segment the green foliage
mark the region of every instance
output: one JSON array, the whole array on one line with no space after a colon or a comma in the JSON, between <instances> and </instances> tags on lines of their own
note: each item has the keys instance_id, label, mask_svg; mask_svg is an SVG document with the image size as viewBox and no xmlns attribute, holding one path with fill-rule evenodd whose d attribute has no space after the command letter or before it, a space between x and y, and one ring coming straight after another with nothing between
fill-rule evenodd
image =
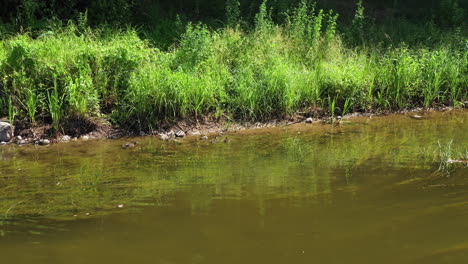
<instances>
[{"instance_id":1,"label":"green foliage","mask_svg":"<svg viewBox=\"0 0 468 264\"><path fill-rule=\"evenodd\" d=\"M259 12L255 15L255 26L257 31L259 32L263 32L271 28L272 24L272 20L271 13L268 11L267 6L267 0L264 0L260 6Z\"/></svg>"},{"instance_id":2,"label":"green foliage","mask_svg":"<svg viewBox=\"0 0 468 264\"><path fill-rule=\"evenodd\" d=\"M352 19L352 24L350 32L354 41L360 43L364 43L364 34L365 22L366 18L364 13L365 9L362 0L358 0L356 9L353 20Z\"/></svg>"},{"instance_id":3,"label":"green foliage","mask_svg":"<svg viewBox=\"0 0 468 264\"><path fill-rule=\"evenodd\" d=\"M275 24L270 7L263 1L255 18L255 27L238 27L239 1L227 2L226 9L229 27L215 30L203 23L188 23L176 43L161 50L150 44L159 42L143 40L141 36L149 36L130 28L117 29L106 26L94 30L88 26L88 15L81 15L78 23L68 22L66 26L59 26L35 36L27 33L4 37L0 43L0 114L15 119L29 119L32 123L52 121L56 130L69 119L107 116L115 123L123 127L143 130L157 128L161 123L213 114L239 120L263 120L280 117L300 110L318 106L329 110L331 116L372 109L399 109L445 105L460 106L468 98L468 42L465 29L443 30L432 24L415 25L403 20L378 27L367 22L364 16L364 7L360 1L351 27L338 26L338 14L330 10L319 9L316 4L303 1L295 8L287 12L286 24ZM182 18L167 24L179 30L183 24Z\"/></svg>"},{"instance_id":4,"label":"green foliage","mask_svg":"<svg viewBox=\"0 0 468 264\"><path fill-rule=\"evenodd\" d=\"M226 3L226 14L227 26L231 27L235 27L239 25L241 19L241 15L240 4L239 0L227 0Z\"/></svg>"}]
</instances>

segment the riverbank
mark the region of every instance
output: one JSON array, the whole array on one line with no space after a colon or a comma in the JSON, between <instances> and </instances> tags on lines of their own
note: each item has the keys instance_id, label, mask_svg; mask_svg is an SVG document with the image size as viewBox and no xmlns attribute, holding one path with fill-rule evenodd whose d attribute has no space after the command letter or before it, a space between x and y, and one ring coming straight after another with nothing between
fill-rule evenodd
<instances>
[{"instance_id":1,"label":"riverbank","mask_svg":"<svg viewBox=\"0 0 468 264\"><path fill-rule=\"evenodd\" d=\"M465 28L444 28L429 24L413 24L405 20L391 20L392 30L385 23L380 25L368 23L363 13L363 7L359 5L351 25L338 25L338 14L330 10L319 9L305 2L291 9L286 22L278 23L271 18L265 3L261 5L252 25L245 26L240 22L216 30L202 23L187 23L185 29L171 47L160 48L134 28L117 29L107 26L92 28L86 24L86 19L55 27L43 32L23 32L13 36L1 35L0 43L0 115L16 126L17 134L34 138L38 135L79 137L92 132L110 137L124 134L167 130L181 121L217 127L226 124L251 124L294 119L297 113L304 113L304 117L318 118L344 116L350 113L370 113L395 112L418 108L462 107L468 99L468 35ZM32 128L39 128L44 131L25 133ZM412 29L398 32L394 28Z\"/></svg>"},{"instance_id":2,"label":"riverbank","mask_svg":"<svg viewBox=\"0 0 468 264\"><path fill-rule=\"evenodd\" d=\"M351 113L344 116L329 117L325 111L316 109L310 112L299 112L282 119L274 119L263 122L233 122L228 120L218 119L211 117L200 118L199 120L182 120L175 123L167 124L159 129L150 131L132 131L126 130L113 126L108 122L104 120L98 120L90 121L87 127L91 130L85 130L81 133L77 131L75 134L65 134L55 133L52 126L33 127L25 128L23 123L22 129L15 127L14 136L7 142L2 142L2 145L14 144L21 145L35 144L44 146L63 142L114 139L131 138L134 142L138 137L153 136L159 137L163 141L181 140L186 137L195 137L202 140L213 139L224 134L235 133L240 131L251 130L262 128L283 127L303 123L312 126L319 124L329 124L340 125L349 123L355 118L370 118L378 116L395 115L403 115L415 120L423 120L433 112L449 112L451 111L468 113L468 102L466 102L466 107L455 109L451 107L443 107L436 109L428 109L416 108L409 110L390 112L390 111L358 113Z\"/></svg>"}]
</instances>

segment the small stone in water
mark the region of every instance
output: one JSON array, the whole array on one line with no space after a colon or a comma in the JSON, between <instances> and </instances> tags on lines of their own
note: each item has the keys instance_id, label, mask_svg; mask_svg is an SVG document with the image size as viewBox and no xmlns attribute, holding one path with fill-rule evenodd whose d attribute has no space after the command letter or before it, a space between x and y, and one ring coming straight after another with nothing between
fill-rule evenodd
<instances>
[{"instance_id":1,"label":"small stone in water","mask_svg":"<svg viewBox=\"0 0 468 264\"><path fill-rule=\"evenodd\" d=\"M205 135L201 137L200 140L208 140L209 139L208 136Z\"/></svg>"},{"instance_id":2,"label":"small stone in water","mask_svg":"<svg viewBox=\"0 0 468 264\"><path fill-rule=\"evenodd\" d=\"M1 141L3 142L0 142L1 145L7 145L7 142Z\"/></svg>"},{"instance_id":3,"label":"small stone in water","mask_svg":"<svg viewBox=\"0 0 468 264\"><path fill-rule=\"evenodd\" d=\"M305 122L305 123L312 124L313 123L313 119L311 118L307 118Z\"/></svg>"},{"instance_id":4,"label":"small stone in water","mask_svg":"<svg viewBox=\"0 0 468 264\"><path fill-rule=\"evenodd\" d=\"M71 137L67 135L66 135L62 137L61 141L63 142L67 142L71 141Z\"/></svg>"},{"instance_id":5,"label":"small stone in water","mask_svg":"<svg viewBox=\"0 0 468 264\"><path fill-rule=\"evenodd\" d=\"M116 207L121 208L125 207L124 206L123 204L120 204Z\"/></svg>"},{"instance_id":6,"label":"small stone in water","mask_svg":"<svg viewBox=\"0 0 468 264\"><path fill-rule=\"evenodd\" d=\"M84 141L88 141L89 140L89 136L81 136L80 139Z\"/></svg>"},{"instance_id":7,"label":"small stone in water","mask_svg":"<svg viewBox=\"0 0 468 264\"><path fill-rule=\"evenodd\" d=\"M410 115L411 118L416 119L422 119L422 116L418 115Z\"/></svg>"}]
</instances>

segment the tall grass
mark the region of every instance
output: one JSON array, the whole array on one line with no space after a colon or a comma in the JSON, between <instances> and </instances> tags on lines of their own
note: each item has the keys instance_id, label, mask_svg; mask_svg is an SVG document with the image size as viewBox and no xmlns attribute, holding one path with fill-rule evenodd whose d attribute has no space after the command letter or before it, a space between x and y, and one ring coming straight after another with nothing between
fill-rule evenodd
<instances>
[{"instance_id":1,"label":"tall grass","mask_svg":"<svg viewBox=\"0 0 468 264\"><path fill-rule=\"evenodd\" d=\"M130 29L117 30L108 28L92 29L83 24L70 24L33 38L27 33L0 39L0 114L21 120L27 119L33 122L52 122L57 131L66 119L106 116L122 127L142 130L156 128L163 122L212 114L240 120L262 120L279 117L312 107L328 108L331 116L372 109L391 110L442 105L461 105L468 97L468 39L461 29L445 32L421 25L420 30L433 33L436 38L447 41L415 41L407 36L409 44L385 37L386 27L368 26L362 5L358 6L351 28L341 27L337 24L339 15L330 10L323 10L305 0L286 14L286 24L274 24L266 1L261 5L253 28L240 27L239 1L229 1L228 13L229 27L213 30L203 24L188 24L176 45L166 50L160 50L141 38L136 30Z\"/></svg>"}]
</instances>

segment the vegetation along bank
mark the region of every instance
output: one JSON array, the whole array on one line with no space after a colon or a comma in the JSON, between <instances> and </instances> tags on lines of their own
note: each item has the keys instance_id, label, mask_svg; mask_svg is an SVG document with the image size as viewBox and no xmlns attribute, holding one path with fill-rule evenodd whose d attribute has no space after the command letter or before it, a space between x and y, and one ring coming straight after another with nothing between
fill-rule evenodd
<instances>
[{"instance_id":1,"label":"vegetation along bank","mask_svg":"<svg viewBox=\"0 0 468 264\"><path fill-rule=\"evenodd\" d=\"M61 135L81 136L103 125L124 130L147 132L167 127L181 120L200 122L207 120L237 122L259 122L290 117L301 111L305 117L323 115L334 116L357 112L399 111L412 108L465 107L468 103L468 54L467 8L454 0L439 1L445 5L434 8L430 18L407 12L395 6L391 9L361 2L353 3L352 13L341 15L318 2L292 1L280 6L277 1L252 4L230 0L222 3L223 16L202 5L192 11L173 8L151 20L138 21L149 15L136 15L139 7L134 3L121 10L116 9L111 21L104 21L95 13L96 7L78 4L69 10L64 7L52 7L48 1L23 0L15 10L13 5L3 11L0 29L0 117L17 127L14 135L33 133L31 128L44 127L42 134L49 137Z\"/></svg>"}]
</instances>

